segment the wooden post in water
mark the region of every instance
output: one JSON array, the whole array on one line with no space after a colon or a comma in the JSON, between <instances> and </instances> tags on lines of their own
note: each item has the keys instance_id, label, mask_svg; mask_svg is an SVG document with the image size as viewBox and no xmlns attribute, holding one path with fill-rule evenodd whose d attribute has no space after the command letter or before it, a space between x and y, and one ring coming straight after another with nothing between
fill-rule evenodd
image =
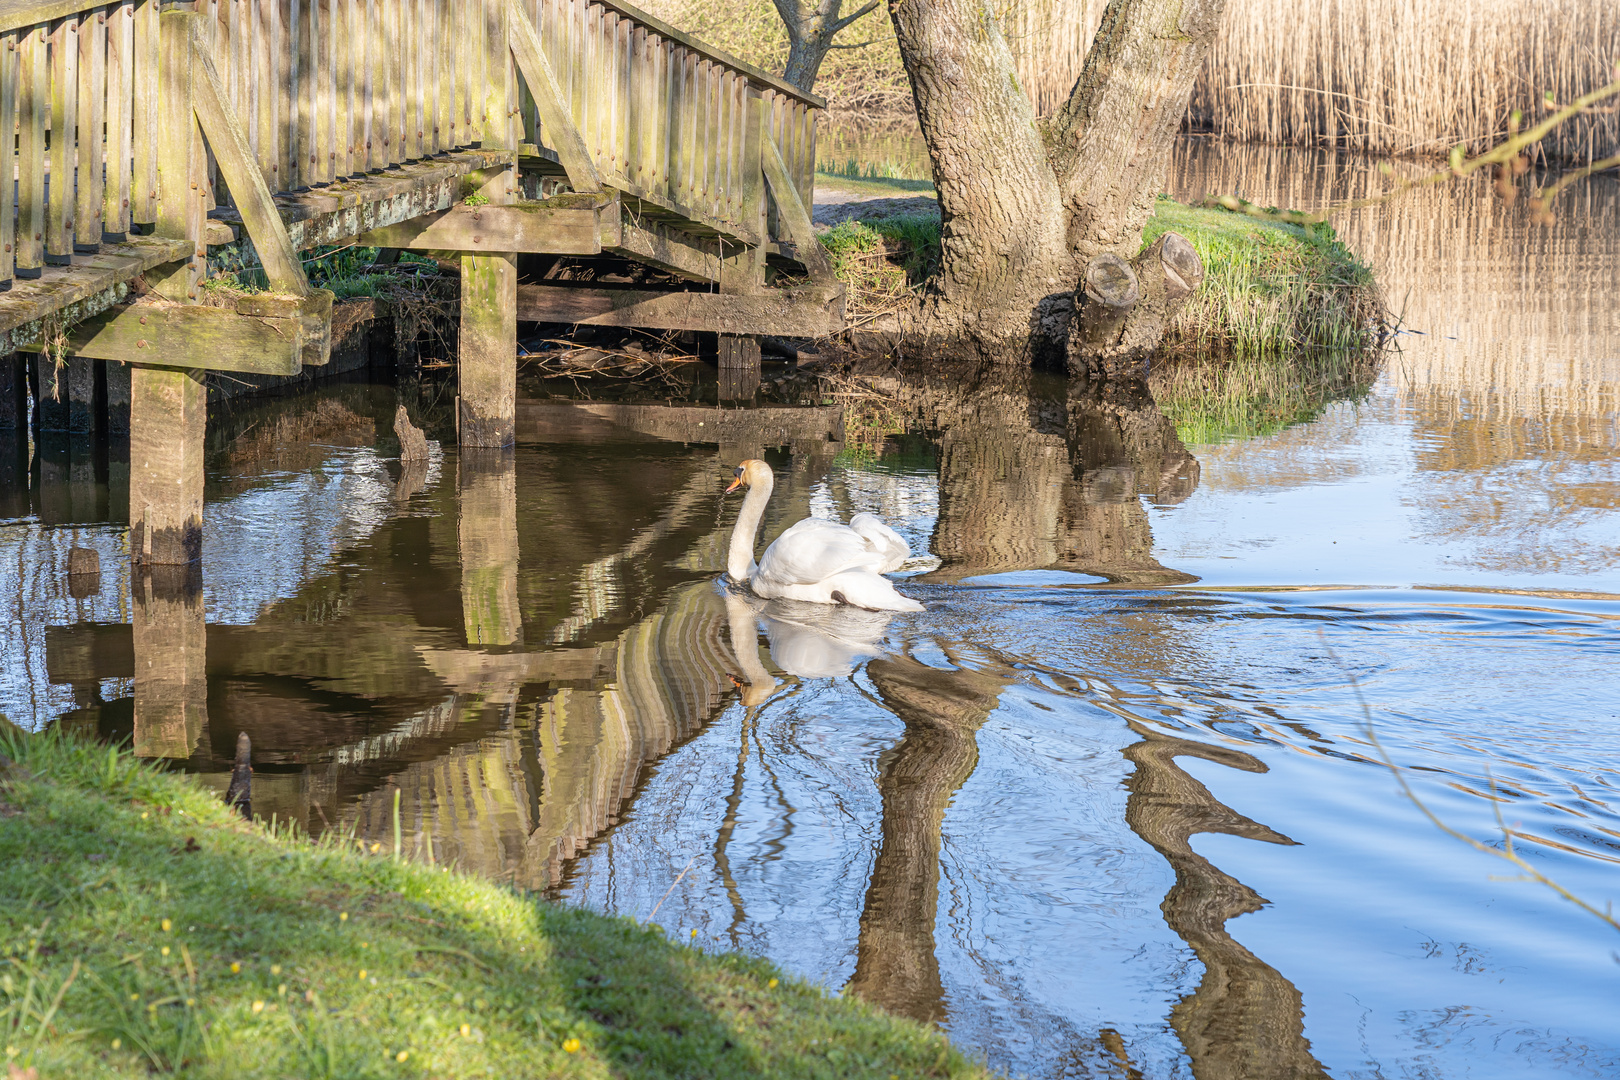
<instances>
[{"instance_id":1,"label":"wooden post in water","mask_svg":"<svg viewBox=\"0 0 1620 1080\"><path fill-rule=\"evenodd\" d=\"M718 362L720 400L727 401L745 400L753 398L758 389L760 378L761 351L758 338L753 336L720 334Z\"/></svg>"},{"instance_id":2,"label":"wooden post in water","mask_svg":"<svg viewBox=\"0 0 1620 1080\"><path fill-rule=\"evenodd\" d=\"M60 364L47 351L34 355L36 384L39 388L35 426L41 431L87 433L95 431L101 427L96 408L96 378L95 361L79 356L66 357Z\"/></svg>"},{"instance_id":3,"label":"wooden post in water","mask_svg":"<svg viewBox=\"0 0 1620 1080\"><path fill-rule=\"evenodd\" d=\"M27 379L22 367L23 358L18 354L0 355L0 430L20 430L27 427Z\"/></svg>"},{"instance_id":4,"label":"wooden post in water","mask_svg":"<svg viewBox=\"0 0 1620 1080\"><path fill-rule=\"evenodd\" d=\"M130 412L130 551L135 563L158 565L184 564L201 558L203 494L203 460L206 419L206 392L202 371L136 366L132 370Z\"/></svg>"},{"instance_id":5,"label":"wooden post in water","mask_svg":"<svg viewBox=\"0 0 1620 1080\"><path fill-rule=\"evenodd\" d=\"M459 443L469 447L502 447L512 445L515 436L517 265L515 252L462 255L459 348ZM511 113L512 60L508 40L506 3L490 2L482 6L489 75L481 90L482 148L510 152L509 160L473 176L481 181L475 193L494 206L516 202L517 176Z\"/></svg>"},{"instance_id":6,"label":"wooden post in water","mask_svg":"<svg viewBox=\"0 0 1620 1080\"><path fill-rule=\"evenodd\" d=\"M206 390L203 371L138 365L131 366L129 392L130 465L130 553L136 563L145 565L187 564L201 557ZM149 272L147 281L162 297L182 303L196 303L207 254L202 239L207 195L200 133L195 120L191 39L196 13L164 10L159 21L162 62L161 97L155 104L159 142L157 235L191 240L190 258Z\"/></svg>"},{"instance_id":7,"label":"wooden post in water","mask_svg":"<svg viewBox=\"0 0 1620 1080\"><path fill-rule=\"evenodd\" d=\"M183 758L190 757L206 725L206 629L199 567L161 567L150 573L138 572L132 578L134 675L134 753L143 758Z\"/></svg>"}]
</instances>

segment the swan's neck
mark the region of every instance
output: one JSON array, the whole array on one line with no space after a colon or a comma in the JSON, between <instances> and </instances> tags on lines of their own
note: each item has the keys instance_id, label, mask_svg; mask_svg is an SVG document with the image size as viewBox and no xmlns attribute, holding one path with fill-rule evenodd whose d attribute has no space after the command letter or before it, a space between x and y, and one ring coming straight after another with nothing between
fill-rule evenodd
<instances>
[{"instance_id":1,"label":"swan's neck","mask_svg":"<svg viewBox=\"0 0 1620 1080\"><path fill-rule=\"evenodd\" d=\"M740 583L748 581L756 567L753 554L756 537L766 504L773 490L774 480L768 477L762 481L749 487L733 529L728 555L727 567L728 575L733 581Z\"/></svg>"}]
</instances>

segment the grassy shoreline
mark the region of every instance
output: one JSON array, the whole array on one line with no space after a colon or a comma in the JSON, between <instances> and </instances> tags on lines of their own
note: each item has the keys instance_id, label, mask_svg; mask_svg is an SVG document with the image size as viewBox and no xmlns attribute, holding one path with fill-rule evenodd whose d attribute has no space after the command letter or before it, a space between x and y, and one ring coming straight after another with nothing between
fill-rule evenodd
<instances>
[{"instance_id":1,"label":"grassy shoreline","mask_svg":"<svg viewBox=\"0 0 1620 1080\"><path fill-rule=\"evenodd\" d=\"M1189 206L1161 196L1143 234L1143 247L1172 229L1188 238L1206 264L1206 282L1174 321L1160 354L1277 359L1302 349L1366 351L1376 343L1384 311L1372 271L1338 240L1330 225L1292 223L1219 208ZM903 306L938 266L941 225L937 209L916 206L916 185L890 187L883 180L856 180L818 174L818 182L828 189L848 189L868 196L892 189L894 195L914 200L898 213L889 202L875 202L871 210L820 233L836 272L848 287L848 317L852 325Z\"/></svg>"},{"instance_id":2,"label":"grassy shoreline","mask_svg":"<svg viewBox=\"0 0 1620 1080\"><path fill-rule=\"evenodd\" d=\"M0 932L7 959L0 980L0 1033L9 1063L44 1078L173 1075L201 1077L988 1077L935 1031L788 977L762 959L674 944L659 927L543 902L490 882L335 840L316 842L239 818L191 780L141 763L125 752L51 733L0 733L0 790Z\"/></svg>"}]
</instances>

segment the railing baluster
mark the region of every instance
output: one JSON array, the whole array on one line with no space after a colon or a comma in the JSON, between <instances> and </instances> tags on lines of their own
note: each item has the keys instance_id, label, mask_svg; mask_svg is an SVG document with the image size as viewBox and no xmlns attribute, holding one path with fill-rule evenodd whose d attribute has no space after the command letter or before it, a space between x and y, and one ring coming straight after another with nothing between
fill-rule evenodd
<instances>
[{"instance_id":1,"label":"railing baluster","mask_svg":"<svg viewBox=\"0 0 1620 1080\"><path fill-rule=\"evenodd\" d=\"M400 11L400 44L402 99L401 119L402 123L402 138L400 156L402 160L414 160L420 156L421 111L419 33L418 20L419 7L418 0L394 0Z\"/></svg>"},{"instance_id":2,"label":"railing baluster","mask_svg":"<svg viewBox=\"0 0 1620 1080\"><path fill-rule=\"evenodd\" d=\"M77 99L79 103L77 120L75 177L74 244L76 248L94 250L100 245L102 231L104 146L103 137L105 114L105 60L106 46L104 9L94 8L80 15Z\"/></svg>"},{"instance_id":3,"label":"railing baluster","mask_svg":"<svg viewBox=\"0 0 1620 1080\"><path fill-rule=\"evenodd\" d=\"M51 34L50 147L47 197L48 201L45 242L47 263L67 264L73 248L74 172L76 165L78 34L78 14L53 21Z\"/></svg>"},{"instance_id":4,"label":"railing baluster","mask_svg":"<svg viewBox=\"0 0 1620 1080\"><path fill-rule=\"evenodd\" d=\"M18 235L16 265L19 270L28 271L35 277L44 264L45 196L46 121L50 105L47 60L47 31L42 27L30 27L18 44L22 57L19 93L19 165L17 225Z\"/></svg>"},{"instance_id":5,"label":"railing baluster","mask_svg":"<svg viewBox=\"0 0 1620 1080\"><path fill-rule=\"evenodd\" d=\"M19 80L22 58L18 50L18 32L10 31L0 37L0 132L9 133L15 129L18 119L17 113ZM8 205L0 204L0 248L4 249L0 257L0 289L9 289L13 280L16 261L15 247L17 215L12 214Z\"/></svg>"},{"instance_id":6,"label":"railing baluster","mask_svg":"<svg viewBox=\"0 0 1620 1080\"><path fill-rule=\"evenodd\" d=\"M334 173L336 177L348 177L354 173L354 82L357 69L353 56L356 31L353 0L332 0L332 30L335 98L333 147L335 156Z\"/></svg>"},{"instance_id":7,"label":"railing baluster","mask_svg":"<svg viewBox=\"0 0 1620 1080\"><path fill-rule=\"evenodd\" d=\"M437 98L434 125L434 141L435 153L443 153L455 145L452 116L454 99L454 49L451 22L451 10L454 5L446 0L436 0L435 28L438 36L436 40Z\"/></svg>"},{"instance_id":8,"label":"railing baluster","mask_svg":"<svg viewBox=\"0 0 1620 1080\"><path fill-rule=\"evenodd\" d=\"M107 92L107 172L104 196L103 231L116 239L128 233L131 224L132 128L134 13L133 0L122 0L108 9Z\"/></svg>"},{"instance_id":9,"label":"railing baluster","mask_svg":"<svg viewBox=\"0 0 1620 1080\"><path fill-rule=\"evenodd\" d=\"M135 34L132 144L133 148L132 202L131 213L133 222L149 226L157 220L157 165L158 143L157 135L158 57L158 0L137 0L134 16Z\"/></svg>"},{"instance_id":10,"label":"railing baluster","mask_svg":"<svg viewBox=\"0 0 1620 1080\"><path fill-rule=\"evenodd\" d=\"M385 86L381 140L382 160L386 167L400 164L402 152L400 135L403 130L401 92L402 94L401 13L397 4L384 1L381 6L383 10L382 49L377 61L383 74Z\"/></svg>"}]
</instances>

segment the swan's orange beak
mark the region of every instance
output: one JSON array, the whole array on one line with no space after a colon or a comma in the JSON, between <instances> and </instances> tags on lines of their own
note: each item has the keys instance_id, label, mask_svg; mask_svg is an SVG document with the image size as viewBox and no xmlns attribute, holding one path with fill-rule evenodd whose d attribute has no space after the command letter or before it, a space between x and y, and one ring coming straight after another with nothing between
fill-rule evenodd
<instances>
[{"instance_id":1,"label":"swan's orange beak","mask_svg":"<svg viewBox=\"0 0 1620 1080\"><path fill-rule=\"evenodd\" d=\"M741 487L745 486L746 482L742 468L738 467L734 472L734 479L726 489L724 494L729 494Z\"/></svg>"}]
</instances>

